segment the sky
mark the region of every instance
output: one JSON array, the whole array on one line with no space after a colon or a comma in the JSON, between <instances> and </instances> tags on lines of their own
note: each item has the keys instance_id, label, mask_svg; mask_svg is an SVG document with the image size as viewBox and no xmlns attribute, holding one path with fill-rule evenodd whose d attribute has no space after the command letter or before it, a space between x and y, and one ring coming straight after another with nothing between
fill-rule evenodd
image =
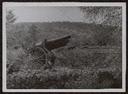
<instances>
[{"instance_id":1,"label":"sky","mask_svg":"<svg viewBox=\"0 0 128 94\"><path fill-rule=\"evenodd\" d=\"M24 7L18 6L20 7L16 6L18 7L13 7L6 9L9 10L9 9L13 10L13 12L17 18L16 22L54 22L52 21L57 22L67 21L74 22L85 22L85 18L82 16L85 15L81 12L79 7L55 7L56 6L49 7L45 6L41 7L33 6L35 7Z\"/></svg>"}]
</instances>

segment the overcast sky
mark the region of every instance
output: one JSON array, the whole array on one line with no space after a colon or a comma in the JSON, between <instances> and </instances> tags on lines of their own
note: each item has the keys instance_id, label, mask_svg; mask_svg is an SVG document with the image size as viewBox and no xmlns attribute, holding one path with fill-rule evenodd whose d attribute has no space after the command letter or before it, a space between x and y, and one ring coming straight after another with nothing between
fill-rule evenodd
<instances>
[{"instance_id":1,"label":"overcast sky","mask_svg":"<svg viewBox=\"0 0 128 94\"><path fill-rule=\"evenodd\" d=\"M15 7L9 8L7 9L12 9L17 18L17 21L15 22L48 22L57 21L55 22L59 21L63 21L78 22L82 22L84 21L85 23L85 17L84 19L83 14L78 7L48 7L44 6L46 7Z\"/></svg>"}]
</instances>

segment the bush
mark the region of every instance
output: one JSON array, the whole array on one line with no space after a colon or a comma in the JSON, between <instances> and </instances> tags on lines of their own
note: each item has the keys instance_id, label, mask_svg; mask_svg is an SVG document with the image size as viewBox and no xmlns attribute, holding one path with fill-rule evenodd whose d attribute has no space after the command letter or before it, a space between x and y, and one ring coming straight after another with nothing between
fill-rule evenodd
<instances>
[{"instance_id":1,"label":"bush","mask_svg":"<svg viewBox=\"0 0 128 94\"><path fill-rule=\"evenodd\" d=\"M97 88L121 88L122 86L122 80L121 71L117 70L119 69L113 68L102 68L104 69L100 69L96 72L97 76L97 80L96 80L98 84Z\"/></svg>"},{"instance_id":2,"label":"bush","mask_svg":"<svg viewBox=\"0 0 128 94\"><path fill-rule=\"evenodd\" d=\"M58 68L60 69L54 69L54 71L46 70L28 70L20 71L16 73L10 74L7 76L7 88L15 89L15 88L19 89L17 88L22 89L28 89L26 88L32 89L30 88L34 89L38 89L43 88L43 89L48 88L65 88L65 84L69 81L70 81L76 78L79 74L79 73L69 69L65 68L60 68L62 69Z\"/></svg>"}]
</instances>

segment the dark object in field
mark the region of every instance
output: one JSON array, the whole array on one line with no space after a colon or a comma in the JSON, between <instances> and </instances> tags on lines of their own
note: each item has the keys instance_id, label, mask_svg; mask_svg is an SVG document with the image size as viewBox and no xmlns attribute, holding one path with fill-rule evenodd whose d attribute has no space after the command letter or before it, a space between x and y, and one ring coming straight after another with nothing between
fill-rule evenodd
<instances>
[{"instance_id":1,"label":"dark object in field","mask_svg":"<svg viewBox=\"0 0 128 94\"><path fill-rule=\"evenodd\" d=\"M32 61L35 61L33 62L38 61L39 62L40 60L41 64L44 64L48 66L45 66L51 68L53 65L55 61L56 57L52 51L50 50L56 49L61 47L66 46L66 45L69 41L69 38L72 36L66 36L64 37L52 40L48 40L48 42L46 39L43 41L39 43L38 43L33 47L29 49L29 53L30 53L33 59Z\"/></svg>"},{"instance_id":2,"label":"dark object in field","mask_svg":"<svg viewBox=\"0 0 128 94\"><path fill-rule=\"evenodd\" d=\"M50 40L46 41L45 48L46 46L46 49L50 50L50 51L54 49L59 48L64 46L68 43L70 38L72 37L70 36L66 36L64 37L52 40Z\"/></svg>"},{"instance_id":3,"label":"dark object in field","mask_svg":"<svg viewBox=\"0 0 128 94\"><path fill-rule=\"evenodd\" d=\"M66 46L69 41L69 39L72 37L70 36L64 36L66 37L56 38L58 39L46 40L45 38L45 40L41 42L36 44L35 47L37 47L46 48L44 49L50 51L61 47Z\"/></svg>"}]
</instances>

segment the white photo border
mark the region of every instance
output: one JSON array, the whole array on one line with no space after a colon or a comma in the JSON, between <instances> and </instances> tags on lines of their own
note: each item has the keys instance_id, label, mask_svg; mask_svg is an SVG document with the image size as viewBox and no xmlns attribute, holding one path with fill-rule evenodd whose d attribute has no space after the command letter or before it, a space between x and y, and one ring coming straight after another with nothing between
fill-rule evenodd
<instances>
[{"instance_id":1,"label":"white photo border","mask_svg":"<svg viewBox=\"0 0 128 94\"><path fill-rule=\"evenodd\" d=\"M79 2L3 2L2 7L3 8L2 15L2 40L3 38L2 42L2 46L3 44L2 49L3 55L2 60L3 58L2 67L2 91L5 92L125 92L126 90L126 3L124 2L102 2L104 3L98 2L81 2L83 3ZM7 89L6 84L6 57L7 59L6 52L6 42L7 44L6 37L6 9L7 7L11 7L12 6L19 6L17 7L24 6L45 6L43 7L48 6L59 6L57 7L66 6L106 6L104 7L109 6L118 6L122 7L122 88L120 89Z\"/></svg>"}]
</instances>

